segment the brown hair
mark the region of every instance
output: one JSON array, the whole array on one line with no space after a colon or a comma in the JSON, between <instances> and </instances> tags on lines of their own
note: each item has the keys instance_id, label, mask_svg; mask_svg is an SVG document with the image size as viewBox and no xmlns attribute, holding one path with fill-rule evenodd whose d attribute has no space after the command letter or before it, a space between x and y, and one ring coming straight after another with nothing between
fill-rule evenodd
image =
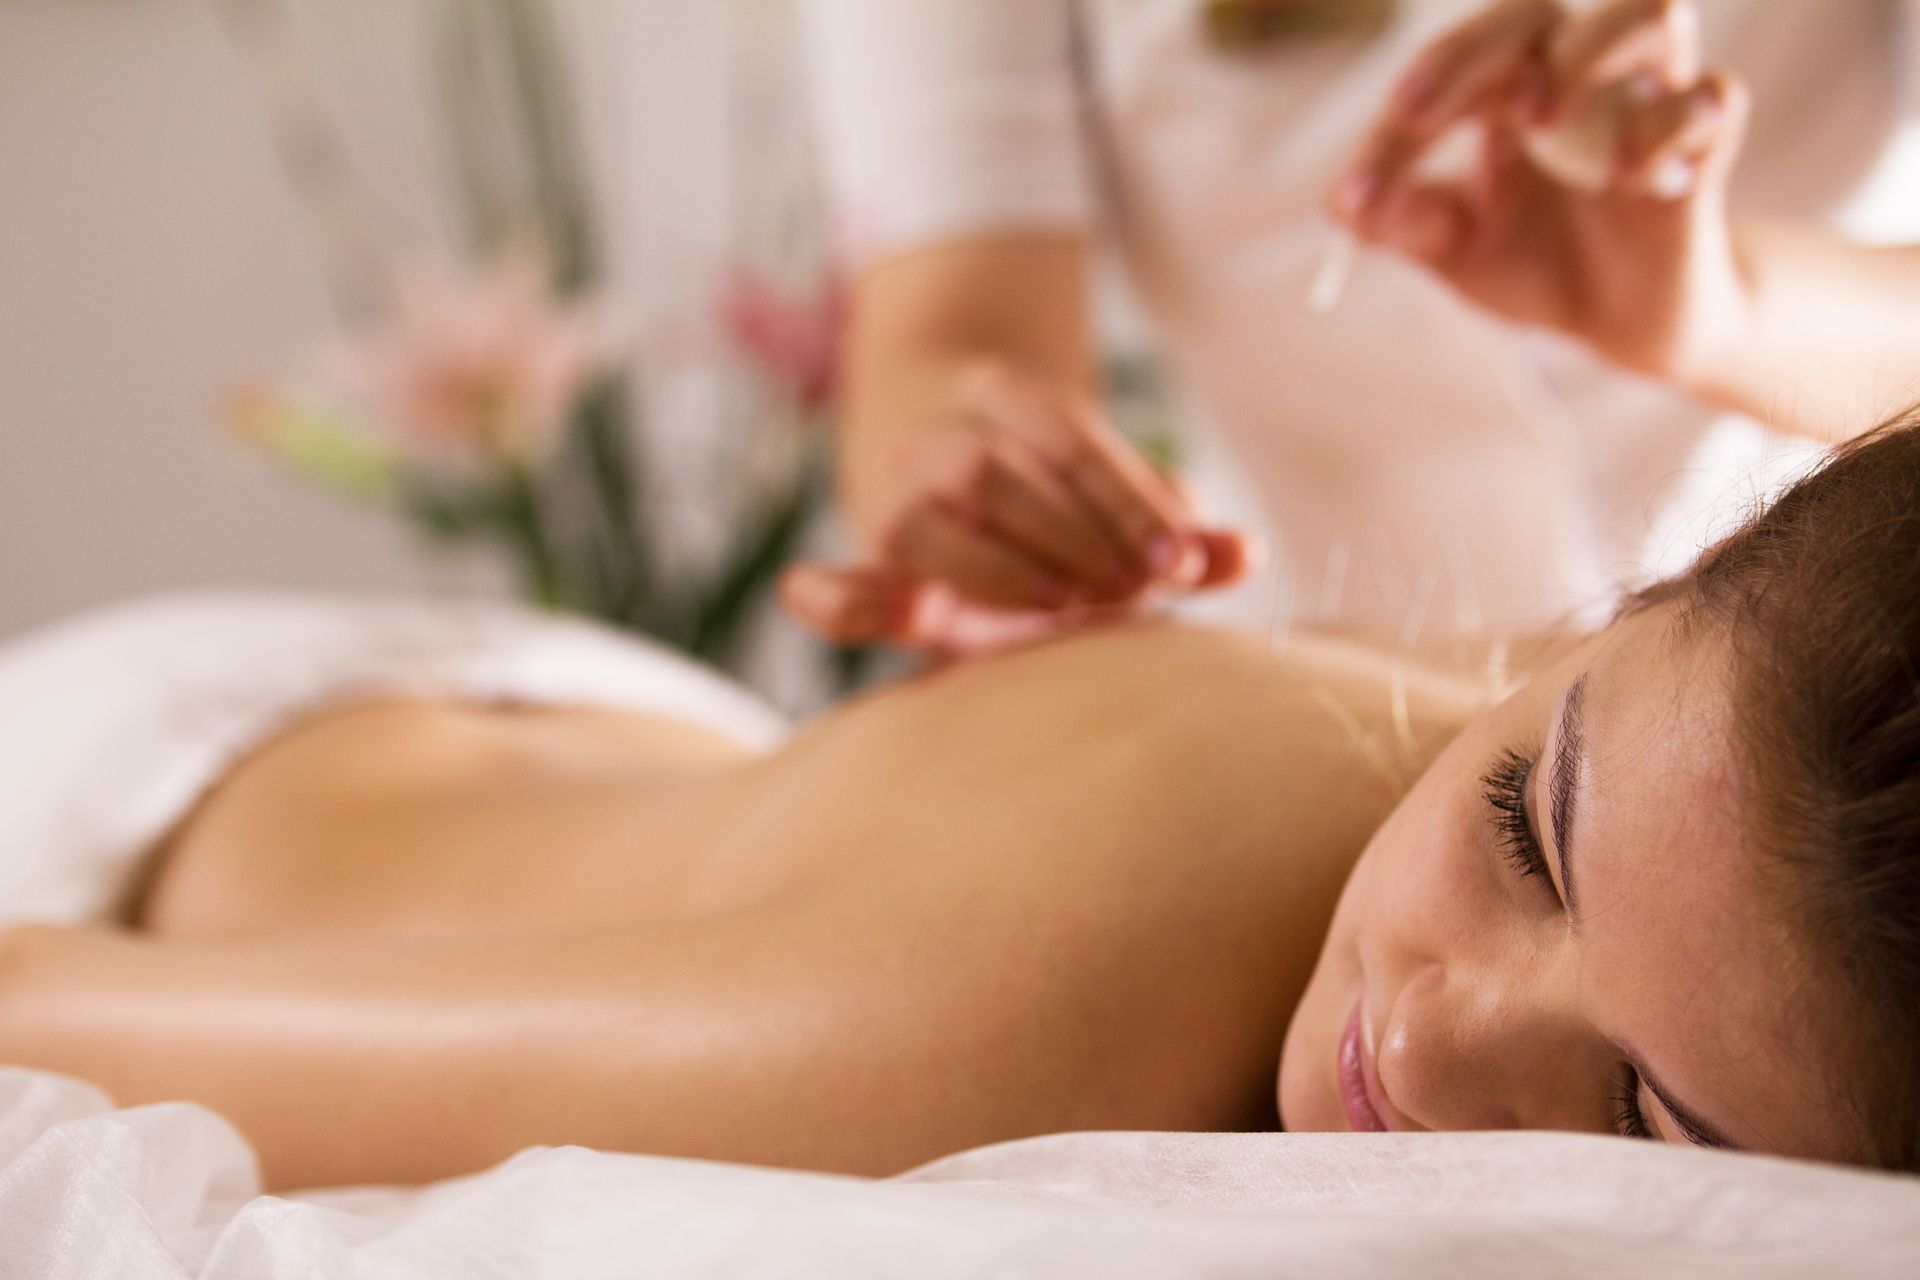
<instances>
[{"instance_id":1,"label":"brown hair","mask_svg":"<svg viewBox=\"0 0 1920 1280\"><path fill-rule=\"evenodd\" d=\"M1689 625L1712 627L1731 641L1736 732L1752 800L1746 821L1753 839L1785 869L1789 921L1842 997L1837 1004L1855 1023L1851 1099L1875 1163L1920 1171L1920 407L1841 447L1736 532L1705 552L1690 570L1631 599L1628 610L1677 600Z\"/></svg>"}]
</instances>

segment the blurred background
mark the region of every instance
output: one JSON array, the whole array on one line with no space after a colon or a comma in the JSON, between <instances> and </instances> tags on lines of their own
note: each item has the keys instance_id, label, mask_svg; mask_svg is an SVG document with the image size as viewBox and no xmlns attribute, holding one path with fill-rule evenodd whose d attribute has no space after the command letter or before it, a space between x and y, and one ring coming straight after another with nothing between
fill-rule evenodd
<instances>
[{"instance_id":1,"label":"blurred background","mask_svg":"<svg viewBox=\"0 0 1920 1280\"><path fill-rule=\"evenodd\" d=\"M659 632L805 700L823 660L769 622L764 587L771 561L819 531L817 468L836 297L814 190L792 7L786 0L570 1L535 7L504 0L9 0L0 6L0 607L0 636L128 594L200 584L527 594ZM499 393L488 360L557 415L537 441L461 438L460 411ZM527 549L527 494L544 506L545 579Z\"/></svg>"}]
</instances>

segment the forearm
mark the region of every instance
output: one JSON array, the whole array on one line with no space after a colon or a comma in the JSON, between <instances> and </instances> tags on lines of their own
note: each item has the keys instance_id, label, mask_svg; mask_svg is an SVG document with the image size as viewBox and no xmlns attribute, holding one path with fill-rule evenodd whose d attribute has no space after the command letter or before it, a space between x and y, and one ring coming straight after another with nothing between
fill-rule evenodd
<instances>
[{"instance_id":1,"label":"forearm","mask_svg":"<svg viewBox=\"0 0 1920 1280\"><path fill-rule=\"evenodd\" d=\"M528 1145L574 1142L612 1148L768 1160L805 1136L782 1130L779 1093L805 1074L781 1070L793 1041L780 1021L749 1016L767 997L796 999L751 971L760 954L717 932L693 929L405 942L356 939L189 945L106 931L31 930L9 939L0 1009L0 1060L94 1079L124 1106L176 1098L204 1103L233 1120L256 1147L270 1187L421 1181L483 1168Z\"/></svg>"},{"instance_id":2,"label":"forearm","mask_svg":"<svg viewBox=\"0 0 1920 1280\"><path fill-rule=\"evenodd\" d=\"M1746 283L1745 307L1722 341L1682 378L1695 393L1775 426L1826 442L1841 442L1920 398L1920 247L1858 247L1816 230L1750 221L1737 230L1736 241Z\"/></svg>"},{"instance_id":3,"label":"forearm","mask_svg":"<svg viewBox=\"0 0 1920 1280\"><path fill-rule=\"evenodd\" d=\"M937 246L883 262L870 269L856 285L844 397L838 424L841 502L855 535L869 545L886 514L889 495L895 490L902 439L946 404L957 376L971 364L984 359L1000 360L1062 387L1092 393L1096 379L1089 320L1087 251L1081 236L1065 233L995 236Z\"/></svg>"}]
</instances>

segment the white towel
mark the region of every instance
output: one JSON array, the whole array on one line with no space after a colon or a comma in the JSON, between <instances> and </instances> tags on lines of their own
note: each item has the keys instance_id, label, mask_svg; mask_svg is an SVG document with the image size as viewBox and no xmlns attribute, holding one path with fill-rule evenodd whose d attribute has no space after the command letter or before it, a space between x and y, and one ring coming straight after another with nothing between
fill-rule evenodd
<instances>
[{"instance_id":1,"label":"white towel","mask_svg":"<svg viewBox=\"0 0 1920 1280\"><path fill-rule=\"evenodd\" d=\"M1802 1280L1911 1280L1920 1239L1920 1180L1778 1159L1544 1132L1437 1134L1069 1133L986 1147L883 1181L568 1147L528 1149L487 1172L418 1188L366 1187L263 1197L249 1144L214 1112L179 1102L116 1111L97 1089L59 1077L0 1067L0 1274L64 1280L109 1276L161 1280L247 1280L600 1277L974 1280L1339 1277L1349 1280L1616 1280Z\"/></svg>"},{"instance_id":2,"label":"white towel","mask_svg":"<svg viewBox=\"0 0 1920 1280\"><path fill-rule=\"evenodd\" d=\"M146 855L238 758L296 717L330 703L378 694L467 697L477 701L622 708L694 722L759 750L781 741L789 726L775 710L738 685L660 646L604 627L504 604L233 592L161 597L90 614L0 645L0 925L26 921L72 923L117 918Z\"/></svg>"}]
</instances>

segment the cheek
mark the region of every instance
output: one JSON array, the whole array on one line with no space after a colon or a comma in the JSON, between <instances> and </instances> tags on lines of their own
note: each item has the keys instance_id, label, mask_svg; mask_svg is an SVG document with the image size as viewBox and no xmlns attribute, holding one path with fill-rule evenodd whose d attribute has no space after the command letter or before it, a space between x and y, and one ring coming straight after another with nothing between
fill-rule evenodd
<instances>
[{"instance_id":1,"label":"cheek","mask_svg":"<svg viewBox=\"0 0 1920 1280\"><path fill-rule=\"evenodd\" d=\"M1413 950L1431 951L1434 939L1462 926L1461 880L1482 842L1470 825L1474 815L1456 798L1464 788L1470 798L1478 794L1450 771L1441 771L1442 759L1415 786L1371 840L1341 893L1321 956L1286 1033L1277 1093L1283 1122L1296 1132L1347 1128L1334 1077L1334 1055L1361 984L1374 988L1375 999L1390 992L1402 961Z\"/></svg>"},{"instance_id":2,"label":"cheek","mask_svg":"<svg viewBox=\"0 0 1920 1280\"><path fill-rule=\"evenodd\" d=\"M1506 926L1514 907L1480 778L1482 760L1492 756L1484 741L1464 741L1448 749L1387 819L1359 861L1336 910L1329 938L1349 956L1355 982L1364 977L1374 1001L1386 999L1421 968L1450 960Z\"/></svg>"},{"instance_id":3,"label":"cheek","mask_svg":"<svg viewBox=\"0 0 1920 1280\"><path fill-rule=\"evenodd\" d=\"M1491 717L1465 732L1434 761L1375 834L1343 888L1316 968L1286 1033L1277 1086L1281 1115L1288 1128L1301 1131L1346 1129L1335 1078L1334 1058L1357 992L1365 983L1373 1000L1389 999L1427 963L1444 963L1462 944L1495 929L1512 900L1505 894L1481 777L1511 728Z\"/></svg>"},{"instance_id":4,"label":"cheek","mask_svg":"<svg viewBox=\"0 0 1920 1280\"><path fill-rule=\"evenodd\" d=\"M1438 765L1427 773L1386 821L1357 865L1338 909L1347 927L1362 933L1424 919L1455 907L1459 898L1483 885L1490 824L1476 777L1462 767L1442 771Z\"/></svg>"}]
</instances>

